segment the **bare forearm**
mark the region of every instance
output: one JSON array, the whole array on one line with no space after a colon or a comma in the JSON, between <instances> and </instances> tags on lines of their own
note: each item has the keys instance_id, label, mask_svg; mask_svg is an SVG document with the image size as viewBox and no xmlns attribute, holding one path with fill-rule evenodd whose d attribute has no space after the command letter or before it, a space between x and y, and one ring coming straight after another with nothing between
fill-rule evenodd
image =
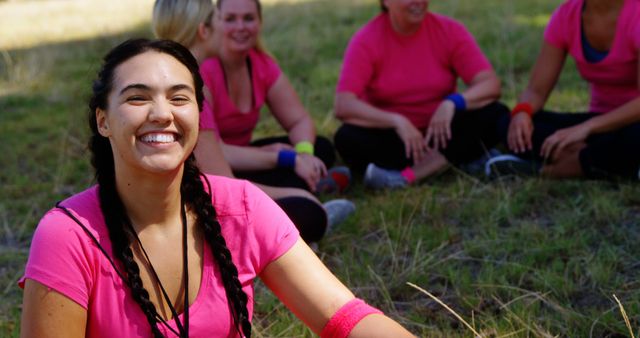
<instances>
[{"instance_id":1,"label":"bare forearm","mask_svg":"<svg viewBox=\"0 0 640 338\"><path fill-rule=\"evenodd\" d=\"M303 141L311 142L312 144L315 143L316 136L316 132L314 124L310 117L305 117L291 128L288 132L289 138L291 143L295 145L296 144Z\"/></svg>"},{"instance_id":2,"label":"bare forearm","mask_svg":"<svg viewBox=\"0 0 640 338\"><path fill-rule=\"evenodd\" d=\"M230 167L234 170L242 171L263 170L275 168L277 165L278 153L269 151L262 150L258 148L247 146L240 146L223 144L222 147L225 159L229 162Z\"/></svg>"},{"instance_id":3,"label":"bare forearm","mask_svg":"<svg viewBox=\"0 0 640 338\"><path fill-rule=\"evenodd\" d=\"M610 112L593 118L585 122L584 122L588 127L591 134L603 133L619 129L636 122L640 121L640 97L639 97Z\"/></svg>"},{"instance_id":4,"label":"bare forearm","mask_svg":"<svg viewBox=\"0 0 640 338\"><path fill-rule=\"evenodd\" d=\"M391 319L381 314L372 314L362 319L352 330L348 337L351 338L374 338L407 337L416 337L409 332L407 330Z\"/></svg>"},{"instance_id":5,"label":"bare forearm","mask_svg":"<svg viewBox=\"0 0 640 338\"><path fill-rule=\"evenodd\" d=\"M263 191L270 197L275 200L280 198L293 197L301 197L309 199L315 202L320 205L320 203L316 197L307 191L302 189L297 188L279 187L269 186L261 184L253 183Z\"/></svg>"},{"instance_id":6,"label":"bare forearm","mask_svg":"<svg viewBox=\"0 0 640 338\"><path fill-rule=\"evenodd\" d=\"M214 133L211 131L204 130L200 132L197 145L194 151L200 170L205 173L215 175L230 177L234 177L231 169L223 153L220 143Z\"/></svg>"},{"instance_id":7,"label":"bare forearm","mask_svg":"<svg viewBox=\"0 0 640 338\"><path fill-rule=\"evenodd\" d=\"M535 91L528 87L525 91L523 91L519 97L519 102L528 102L532 107L532 111L536 112L542 109L547 100L547 96L539 93Z\"/></svg>"},{"instance_id":8,"label":"bare forearm","mask_svg":"<svg viewBox=\"0 0 640 338\"><path fill-rule=\"evenodd\" d=\"M351 93L338 93L336 97L335 108L336 117L346 123L357 125L362 127L379 128L394 128L398 125L396 120L399 115L379 109L361 100Z\"/></svg>"},{"instance_id":9,"label":"bare forearm","mask_svg":"<svg viewBox=\"0 0 640 338\"><path fill-rule=\"evenodd\" d=\"M560 75L562 69L567 55L566 51L553 46L544 41L539 55L531 73L527 88L519 97L519 102L527 102L531 104L534 112L543 108Z\"/></svg>"},{"instance_id":10,"label":"bare forearm","mask_svg":"<svg viewBox=\"0 0 640 338\"><path fill-rule=\"evenodd\" d=\"M470 85L462 94L465 99L466 104L466 108L471 110L481 108L499 99L501 92L501 88L499 80L493 71L488 71L477 75Z\"/></svg>"}]
</instances>

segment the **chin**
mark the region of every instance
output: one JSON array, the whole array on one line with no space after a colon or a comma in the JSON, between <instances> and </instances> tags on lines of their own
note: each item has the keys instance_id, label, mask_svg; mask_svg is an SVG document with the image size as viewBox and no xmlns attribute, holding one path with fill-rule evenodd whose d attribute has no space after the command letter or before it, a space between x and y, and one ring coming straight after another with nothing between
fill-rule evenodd
<instances>
[{"instance_id":1,"label":"chin","mask_svg":"<svg viewBox=\"0 0 640 338\"><path fill-rule=\"evenodd\" d=\"M183 167L187 157L181 158L177 155L172 156L157 156L146 158L142 160L142 168L150 173L155 174L168 174L175 173Z\"/></svg>"}]
</instances>

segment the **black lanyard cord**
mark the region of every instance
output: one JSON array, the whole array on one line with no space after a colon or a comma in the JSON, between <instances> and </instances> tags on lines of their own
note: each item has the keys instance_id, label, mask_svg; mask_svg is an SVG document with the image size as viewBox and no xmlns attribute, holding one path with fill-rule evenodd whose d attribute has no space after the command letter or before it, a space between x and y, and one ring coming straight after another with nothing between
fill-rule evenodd
<instances>
[{"instance_id":1,"label":"black lanyard cord","mask_svg":"<svg viewBox=\"0 0 640 338\"><path fill-rule=\"evenodd\" d=\"M183 271L184 293L184 306L183 311L184 319L184 323L180 322L177 312L157 273L154 268L149 257L131 223L128 219L126 223L140 247L143 254L148 263L154 278L155 278L162 292L163 296L169 307L178 330L180 332L179 337L188 338L189 334L189 313L188 309L189 305L189 298L188 257L187 228L186 211L184 201L181 199L181 212L182 230L183 234L182 238L183 256ZM165 320L158 313L156 316L165 326L169 327ZM171 330L176 334L175 330Z\"/></svg>"},{"instance_id":2,"label":"black lanyard cord","mask_svg":"<svg viewBox=\"0 0 640 338\"><path fill-rule=\"evenodd\" d=\"M111 257L97 239L81 221L77 218L65 207L60 204L62 202L57 202L55 207L61 210L70 218L77 224L81 227L84 232L90 237L93 242L107 259L113 268L113 269L120 278L126 284L127 279L125 277ZM176 336L181 337L182 335L168 324L156 311L155 315L156 319L166 327L169 331L173 332ZM186 216L182 218L185 220ZM186 314L188 317L188 312ZM188 319L186 321L188 324ZM187 223L183 221L185 224ZM187 336L188 338L188 331ZM184 213L184 207L183 210Z\"/></svg>"}]
</instances>

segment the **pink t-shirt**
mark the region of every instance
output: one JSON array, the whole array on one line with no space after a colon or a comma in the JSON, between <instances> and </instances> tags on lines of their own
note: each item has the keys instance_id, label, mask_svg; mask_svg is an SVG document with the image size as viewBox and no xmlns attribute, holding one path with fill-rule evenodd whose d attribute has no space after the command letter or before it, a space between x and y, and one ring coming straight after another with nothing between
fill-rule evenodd
<instances>
[{"instance_id":1,"label":"pink t-shirt","mask_svg":"<svg viewBox=\"0 0 640 338\"><path fill-rule=\"evenodd\" d=\"M130 292L107 259L81 227L59 209L54 208L43 217L35 231L22 283L27 278L37 281L71 299L87 310L87 337L150 337L152 332L140 307L133 299ZM280 208L260 190L247 182L215 176L208 176L213 192L212 202L217 212L223 235L239 273L239 279L249 299L248 310L251 317L253 309L253 281L267 265L288 251L299 238L298 231ZM205 241L203 270L199 293L190 308L190 335L197 337L237 337L219 270ZM94 235L109 254L113 257L110 241L99 203L98 188L95 186L62 202ZM167 338L176 336L163 325L157 325ZM177 331L174 321L170 319L169 324Z\"/></svg>"},{"instance_id":2,"label":"pink t-shirt","mask_svg":"<svg viewBox=\"0 0 640 338\"><path fill-rule=\"evenodd\" d=\"M259 118L261 108L265 102L270 89L282 73L276 62L268 55L253 49L249 54L248 58L251 74L253 101L251 111L243 112L239 110L229 96L226 83L225 74L220 60L216 58L209 59L201 64L200 72L205 84L210 91L213 102L200 114L200 129L213 130L217 132L225 143L236 145L249 145L254 130Z\"/></svg>"},{"instance_id":3,"label":"pink t-shirt","mask_svg":"<svg viewBox=\"0 0 640 338\"><path fill-rule=\"evenodd\" d=\"M640 50L640 0L625 0L622 10L618 18L615 37L608 54L602 61L595 63L589 63L584 57L581 37L582 11L585 0L568 0L555 10L545 32L545 41L554 46L568 52L575 60L578 69L582 77L590 84L591 95L590 112L606 113L615 109L640 95L638 87L638 54Z\"/></svg>"},{"instance_id":4,"label":"pink t-shirt","mask_svg":"<svg viewBox=\"0 0 640 338\"><path fill-rule=\"evenodd\" d=\"M388 13L382 13L370 21L353 36L346 50L341 73L336 92L351 92L363 100L380 109L401 114L408 118L416 127L423 129L428 126L432 115L445 97L456 92L457 77L461 77L465 83L469 83L479 72L491 69L491 65L471 35L462 24L450 18L432 13L427 13L419 30L411 36L401 36L393 30Z\"/></svg>"}]
</instances>

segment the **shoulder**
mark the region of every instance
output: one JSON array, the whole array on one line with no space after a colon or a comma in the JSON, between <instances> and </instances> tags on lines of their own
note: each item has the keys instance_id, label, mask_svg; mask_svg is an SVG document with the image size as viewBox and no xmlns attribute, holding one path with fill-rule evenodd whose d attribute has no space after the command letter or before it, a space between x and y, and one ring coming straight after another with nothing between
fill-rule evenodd
<instances>
[{"instance_id":1,"label":"shoulder","mask_svg":"<svg viewBox=\"0 0 640 338\"><path fill-rule=\"evenodd\" d=\"M202 179L206 190L209 191L212 198L212 203L218 216L234 216L247 214L251 201L262 196L262 191L249 182L245 180L213 175L204 175Z\"/></svg>"},{"instance_id":2,"label":"shoulder","mask_svg":"<svg viewBox=\"0 0 640 338\"><path fill-rule=\"evenodd\" d=\"M60 203L60 205L65 207L69 214L59 208L54 208L48 211L39 222L32 239L29 256L25 270L25 278L33 279L67 296L86 308L91 288L96 277L101 255L94 242L94 237L105 250L110 250L109 236L104 223L97 194L97 188L93 187Z\"/></svg>"},{"instance_id":3,"label":"shoulder","mask_svg":"<svg viewBox=\"0 0 640 338\"><path fill-rule=\"evenodd\" d=\"M351 39L350 44L360 43L365 43L363 44L372 43L376 43L384 36L386 31L390 28L390 22L387 14L381 13L376 16L366 23L359 29L355 32Z\"/></svg>"},{"instance_id":4,"label":"shoulder","mask_svg":"<svg viewBox=\"0 0 640 338\"><path fill-rule=\"evenodd\" d=\"M253 75L257 78L255 84L262 86L264 90L268 90L282 74L281 68L273 57L267 53L254 48L250 51L249 56L252 68Z\"/></svg>"},{"instance_id":5,"label":"shoulder","mask_svg":"<svg viewBox=\"0 0 640 338\"><path fill-rule=\"evenodd\" d=\"M569 20L574 20L581 17L582 9L582 0L567 0L556 8L551 16L550 21L558 24L562 23L567 24Z\"/></svg>"},{"instance_id":6,"label":"shoulder","mask_svg":"<svg viewBox=\"0 0 640 338\"><path fill-rule=\"evenodd\" d=\"M61 208L56 207L49 210L41 220L36 230L36 234L48 235L51 231L58 236L68 232L83 233L84 231L71 216L72 216L85 226L90 233L96 237L103 237L107 232L102 211L100 205L98 194L99 186L94 186L86 190L70 197L60 202L59 206L63 207L69 214Z\"/></svg>"},{"instance_id":7,"label":"shoulder","mask_svg":"<svg viewBox=\"0 0 640 338\"><path fill-rule=\"evenodd\" d=\"M437 31L441 34L445 36L449 39L458 37L463 36L470 36L471 34L464 24L462 22L450 17L441 14L429 12L424 19L423 24L425 28L431 31Z\"/></svg>"},{"instance_id":8,"label":"shoulder","mask_svg":"<svg viewBox=\"0 0 640 338\"><path fill-rule=\"evenodd\" d=\"M267 53L254 48L249 53L249 57L251 61L252 66L258 69L269 69L274 67L279 68L277 61L272 56Z\"/></svg>"}]
</instances>

